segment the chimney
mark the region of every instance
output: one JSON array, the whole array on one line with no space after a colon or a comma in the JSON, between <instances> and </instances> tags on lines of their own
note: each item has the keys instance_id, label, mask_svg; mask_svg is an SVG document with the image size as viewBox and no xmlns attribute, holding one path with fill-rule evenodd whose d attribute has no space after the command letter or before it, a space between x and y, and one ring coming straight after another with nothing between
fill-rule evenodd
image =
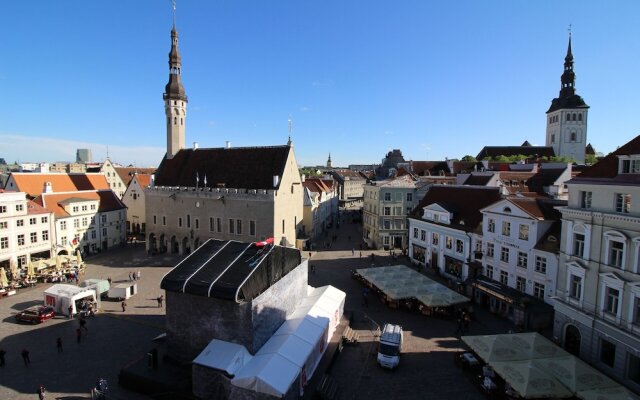
<instances>
[{"instance_id":1,"label":"chimney","mask_svg":"<svg viewBox=\"0 0 640 400\"><path fill-rule=\"evenodd\" d=\"M151 174L150 184L151 188L155 188L155 174Z\"/></svg>"},{"instance_id":2,"label":"chimney","mask_svg":"<svg viewBox=\"0 0 640 400\"><path fill-rule=\"evenodd\" d=\"M276 188L278 186L279 182L279 177L278 175L274 175L273 178L273 187Z\"/></svg>"},{"instance_id":3,"label":"chimney","mask_svg":"<svg viewBox=\"0 0 640 400\"><path fill-rule=\"evenodd\" d=\"M199 146L198 142L193 142L193 150L197 150L199 147Z\"/></svg>"},{"instance_id":4,"label":"chimney","mask_svg":"<svg viewBox=\"0 0 640 400\"><path fill-rule=\"evenodd\" d=\"M53 193L52 186L51 182L45 182L44 184L43 193Z\"/></svg>"},{"instance_id":5,"label":"chimney","mask_svg":"<svg viewBox=\"0 0 640 400\"><path fill-rule=\"evenodd\" d=\"M231 142L229 141L227 141L225 142L226 146L224 146L228 149L232 148L231 147Z\"/></svg>"},{"instance_id":6,"label":"chimney","mask_svg":"<svg viewBox=\"0 0 640 400\"><path fill-rule=\"evenodd\" d=\"M305 178L305 174L302 174L301 177L301 182L305 182L306 176Z\"/></svg>"}]
</instances>

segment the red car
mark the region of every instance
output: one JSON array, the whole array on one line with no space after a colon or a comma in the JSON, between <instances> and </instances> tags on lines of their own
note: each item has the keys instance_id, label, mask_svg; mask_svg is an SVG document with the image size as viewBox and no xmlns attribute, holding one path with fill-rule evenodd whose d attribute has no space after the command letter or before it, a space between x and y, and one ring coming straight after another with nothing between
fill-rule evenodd
<instances>
[{"instance_id":1,"label":"red car","mask_svg":"<svg viewBox=\"0 0 640 400\"><path fill-rule=\"evenodd\" d=\"M55 312L53 308L48 306L33 306L16 314L16 320L19 322L37 323L41 323L55 316Z\"/></svg>"}]
</instances>

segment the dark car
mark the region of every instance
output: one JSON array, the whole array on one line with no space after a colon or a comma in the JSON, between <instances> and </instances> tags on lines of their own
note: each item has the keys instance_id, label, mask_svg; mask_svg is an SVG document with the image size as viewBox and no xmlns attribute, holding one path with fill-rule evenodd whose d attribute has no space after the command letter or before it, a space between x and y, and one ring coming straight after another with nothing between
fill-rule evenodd
<instances>
[{"instance_id":1,"label":"dark car","mask_svg":"<svg viewBox=\"0 0 640 400\"><path fill-rule=\"evenodd\" d=\"M41 323L55 316L55 312L52 307L44 306L33 306L16 314L16 320L20 322L37 323Z\"/></svg>"}]
</instances>

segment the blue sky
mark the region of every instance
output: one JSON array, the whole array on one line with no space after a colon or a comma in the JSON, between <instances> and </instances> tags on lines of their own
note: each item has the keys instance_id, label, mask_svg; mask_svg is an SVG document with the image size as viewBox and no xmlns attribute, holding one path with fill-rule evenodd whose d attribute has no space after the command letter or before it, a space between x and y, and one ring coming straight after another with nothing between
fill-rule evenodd
<instances>
[{"instance_id":1,"label":"blue sky","mask_svg":"<svg viewBox=\"0 0 640 400\"><path fill-rule=\"evenodd\" d=\"M350 1L178 0L177 21L183 65L183 82L189 97L186 144L199 143L201 147L222 147L227 139L234 147L286 144L288 115L292 115L295 153L300 165L324 164L330 151L334 165L379 162L389 149L400 148L407 159L433 160L474 155L485 145L544 144L546 109L558 94L567 41L567 27L572 23L577 91L590 106L588 141L605 154L639 134L640 52L640 1L426 1ZM3 22L0 26L0 94L0 156L11 162L74 160L76 148L90 147L97 161L109 154L112 160L127 165L156 166L164 155L166 135L162 92L167 81L172 13L169 0L105 1L23 1L3 2Z\"/></svg>"}]
</instances>

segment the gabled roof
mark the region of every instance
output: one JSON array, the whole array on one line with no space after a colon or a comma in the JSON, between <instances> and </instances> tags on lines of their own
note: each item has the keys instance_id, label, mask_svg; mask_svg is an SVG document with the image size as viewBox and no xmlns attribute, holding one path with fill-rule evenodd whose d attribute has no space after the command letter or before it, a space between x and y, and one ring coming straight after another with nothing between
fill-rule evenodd
<instances>
[{"instance_id":1,"label":"gabled roof","mask_svg":"<svg viewBox=\"0 0 640 400\"><path fill-rule=\"evenodd\" d=\"M51 182L51 187L53 192L70 192L88 190L109 190L110 188L104 174L100 173L13 173L11 174L16 184L16 190L27 193L27 196L34 198L42 193L46 182Z\"/></svg>"},{"instance_id":2,"label":"gabled roof","mask_svg":"<svg viewBox=\"0 0 640 400\"><path fill-rule=\"evenodd\" d=\"M154 168L146 168L124 167L114 167L118 175L125 185L126 188L129 184L135 174L149 174L149 175L154 173L156 169Z\"/></svg>"},{"instance_id":3,"label":"gabled roof","mask_svg":"<svg viewBox=\"0 0 640 400\"><path fill-rule=\"evenodd\" d=\"M411 172L417 175L423 176L426 175L439 175L442 173L446 174L450 173L449 168L446 161L410 161Z\"/></svg>"},{"instance_id":4,"label":"gabled roof","mask_svg":"<svg viewBox=\"0 0 640 400\"><path fill-rule=\"evenodd\" d=\"M329 192L330 190L324 183L322 179L312 178L307 178L302 184L303 186L312 192L320 193L325 192Z\"/></svg>"},{"instance_id":5,"label":"gabled roof","mask_svg":"<svg viewBox=\"0 0 640 400\"><path fill-rule=\"evenodd\" d=\"M562 224L560 218L557 219L545 233L540 239L534 247L535 249L544 251L552 253L559 253L560 247Z\"/></svg>"},{"instance_id":6,"label":"gabled roof","mask_svg":"<svg viewBox=\"0 0 640 400\"><path fill-rule=\"evenodd\" d=\"M561 217L560 213L555 207L567 205L567 201L559 200L554 200L539 197L535 198L527 197L527 198L511 196L507 199L515 205L536 219L545 220L550 220L559 221Z\"/></svg>"},{"instance_id":7,"label":"gabled roof","mask_svg":"<svg viewBox=\"0 0 640 400\"><path fill-rule=\"evenodd\" d=\"M567 183L581 183L600 182L610 184L640 184L640 174L618 174L619 163L618 156L636 155L640 155L640 135L634 138L630 141L583 171L578 175Z\"/></svg>"},{"instance_id":8,"label":"gabled roof","mask_svg":"<svg viewBox=\"0 0 640 400\"><path fill-rule=\"evenodd\" d=\"M494 175L492 174L480 173L482 174L470 174L463 184L465 185L480 186L485 186L490 182Z\"/></svg>"},{"instance_id":9,"label":"gabled roof","mask_svg":"<svg viewBox=\"0 0 640 400\"><path fill-rule=\"evenodd\" d=\"M482 221L482 214L480 210L502 199L499 188L491 187L461 186L445 185L434 185L428 191L418 206L411 212L410 217L421 220L423 208L431 204L437 204L449 210L453 210L453 217L449 226L462 230L469 231L475 231L480 225Z\"/></svg>"},{"instance_id":10,"label":"gabled roof","mask_svg":"<svg viewBox=\"0 0 640 400\"><path fill-rule=\"evenodd\" d=\"M47 214L51 212L49 211L37 203L31 200L27 200L27 213L28 215L37 214Z\"/></svg>"},{"instance_id":11,"label":"gabled roof","mask_svg":"<svg viewBox=\"0 0 640 400\"><path fill-rule=\"evenodd\" d=\"M172 186L195 187L199 177L199 186L204 186L205 176L207 181L207 187L243 188L248 189L278 189L290 151L290 146L269 146L271 147L215 148L181 149L170 159L164 158L155 174L155 186ZM280 176L278 183L274 188L274 176Z\"/></svg>"},{"instance_id":12,"label":"gabled roof","mask_svg":"<svg viewBox=\"0 0 640 400\"><path fill-rule=\"evenodd\" d=\"M135 177L139 185L143 188L148 187L151 183L151 174L139 173L135 175Z\"/></svg>"},{"instance_id":13,"label":"gabled roof","mask_svg":"<svg viewBox=\"0 0 640 400\"><path fill-rule=\"evenodd\" d=\"M395 178L376 182L376 186L381 187L408 187L406 188L412 187L416 187L416 183L410 175L405 175Z\"/></svg>"},{"instance_id":14,"label":"gabled roof","mask_svg":"<svg viewBox=\"0 0 640 400\"><path fill-rule=\"evenodd\" d=\"M535 156L542 157L554 157L555 153L552 146L485 146L475 158L479 160L490 157L523 155L531 157Z\"/></svg>"},{"instance_id":15,"label":"gabled roof","mask_svg":"<svg viewBox=\"0 0 640 400\"><path fill-rule=\"evenodd\" d=\"M77 200L80 199L84 201L89 200L99 200L98 212L105 212L126 209L126 207L113 191L109 190L101 190L97 191L89 191L62 193L46 193L41 195L34 199L34 202L54 213L57 218L63 218L70 215L65 211L63 206L68 200L73 199Z\"/></svg>"}]
</instances>

